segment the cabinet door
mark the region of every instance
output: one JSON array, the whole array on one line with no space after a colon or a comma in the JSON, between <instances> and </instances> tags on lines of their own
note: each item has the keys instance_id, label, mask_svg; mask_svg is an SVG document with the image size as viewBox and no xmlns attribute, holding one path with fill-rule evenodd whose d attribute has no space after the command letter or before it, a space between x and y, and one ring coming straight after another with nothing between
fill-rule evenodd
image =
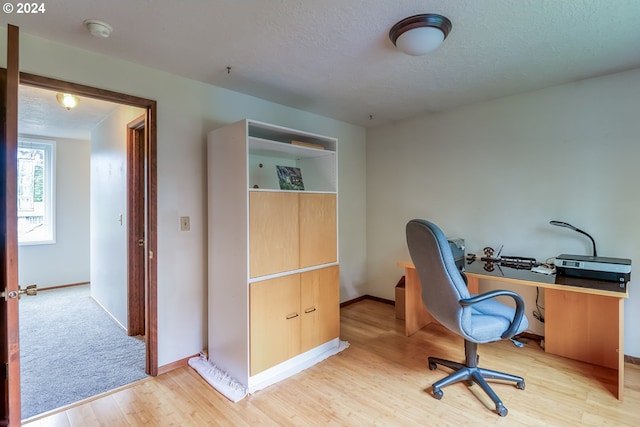
<instances>
[{"instance_id":1,"label":"cabinet door","mask_svg":"<svg viewBox=\"0 0 640 427\"><path fill-rule=\"evenodd\" d=\"M339 266L334 266L301 273L301 310L302 320L301 343L301 351L304 352L333 339L339 337L339 321L340 317L339 306Z\"/></svg>"},{"instance_id":2,"label":"cabinet door","mask_svg":"<svg viewBox=\"0 0 640 427\"><path fill-rule=\"evenodd\" d=\"M254 375L300 354L301 315L300 317L300 274L294 274L250 284L250 374Z\"/></svg>"},{"instance_id":3,"label":"cabinet door","mask_svg":"<svg viewBox=\"0 0 640 427\"><path fill-rule=\"evenodd\" d=\"M337 261L337 232L336 209L336 194L308 194L300 193L300 200L299 214L300 228L300 268L329 263Z\"/></svg>"},{"instance_id":4,"label":"cabinet door","mask_svg":"<svg viewBox=\"0 0 640 427\"><path fill-rule=\"evenodd\" d=\"M250 212L249 217L250 274L251 278L297 269L299 265L299 243L298 194L281 192L250 192L249 207Z\"/></svg>"}]
</instances>

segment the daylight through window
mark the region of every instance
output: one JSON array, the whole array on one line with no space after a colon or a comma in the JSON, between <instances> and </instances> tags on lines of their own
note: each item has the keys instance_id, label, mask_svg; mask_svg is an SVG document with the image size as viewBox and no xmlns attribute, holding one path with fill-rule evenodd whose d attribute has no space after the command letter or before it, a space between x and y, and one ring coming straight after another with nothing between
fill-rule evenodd
<instances>
[{"instance_id":1,"label":"daylight through window","mask_svg":"<svg viewBox=\"0 0 640 427\"><path fill-rule=\"evenodd\" d=\"M18 236L19 244L42 244L55 242L54 195L54 188L55 142L51 141L22 140L18 141L17 164L18 169L17 184Z\"/></svg>"}]
</instances>

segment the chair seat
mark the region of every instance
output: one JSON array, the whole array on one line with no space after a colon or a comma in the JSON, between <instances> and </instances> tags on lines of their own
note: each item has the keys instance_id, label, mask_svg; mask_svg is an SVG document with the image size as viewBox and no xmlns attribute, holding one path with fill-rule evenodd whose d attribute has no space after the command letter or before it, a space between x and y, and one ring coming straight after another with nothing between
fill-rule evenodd
<instances>
[{"instance_id":1,"label":"chair seat","mask_svg":"<svg viewBox=\"0 0 640 427\"><path fill-rule=\"evenodd\" d=\"M497 341L502 339L502 335L508 328L516 310L495 300L491 299L480 302L469 307L471 314L470 322L463 322L462 326L467 335L469 340L478 343L485 343ZM528 321L525 315L522 320L516 334L519 334L528 328Z\"/></svg>"}]
</instances>

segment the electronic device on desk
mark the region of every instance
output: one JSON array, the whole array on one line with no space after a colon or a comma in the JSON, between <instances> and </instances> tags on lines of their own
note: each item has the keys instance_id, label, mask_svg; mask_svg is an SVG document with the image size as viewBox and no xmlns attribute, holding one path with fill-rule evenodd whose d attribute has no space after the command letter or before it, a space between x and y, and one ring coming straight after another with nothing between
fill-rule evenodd
<instances>
[{"instance_id":1,"label":"electronic device on desk","mask_svg":"<svg viewBox=\"0 0 640 427\"><path fill-rule=\"evenodd\" d=\"M618 282L622 288L630 280L631 270L631 259L601 257L597 256L596 244L592 236L585 232L567 223L558 221L550 221L551 226L552 225L568 228L585 235L590 238L593 246L593 255L589 256L562 254L556 257L555 266L559 275L590 279Z\"/></svg>"},{"instance_id":2,"label":"electronic device on desk","mask_svg":"<svg viewBox=\"0 0 640 427\"><path fill-rule=\"evenodd\" d=\"M456 238L447 239L452 251L453 256L457 267L459 271L463 272L465 263L465 243L464 239Z\"/></svg>"},{"instance_id":3,"label":"electronic device on desk","mask_svg":"<svg viewBox=\"0 0 640 427\"><path fill-rule=\"evenodd\" d=\"M631 271L631 260L629 259L588 256L561 254L556 257L555 264L558 274L575 277L601 280L619 282L622 288L630 279Z\"/></svg>"},{"instance_id":4,"label":"electronic device on desk","mask_svg":"<svg viewBox=\"0 0 640 427\"><path fill-rule=\"evenodd\" d=\"M504 245L501 245L494 257L495 250L491 247L484 247L483 252L484 256L479 259L489 265L497 265L509 267L517 269L524 269L529 270L538 263L534 258L528 257L501 255ZM476 254L470 254L467 258L467 263L470 264L476 260Z\"/></svg>"},{"instance_id":5,"label":"electronic device on desk","mask_svg":"<svg viewBox=\"0 0 640 427\"><path fill-rule=\"evenodd\" d=\"M533 258L529 257L500 255L504 246L502 245L498 250L496 255L494 257L495 250L491 247L484 247L483 252L484 256L479 257L480 261L484 262L483 268L485 271L492 272L497 268L500 272L502 267L509 267L514 269L529 270L538 265L537 261ZM466 256L466 264L472 264L478 259L476 254L471 253Z\"/></svg>"},{"instance_id":6,"label":"electronic device on desk","mask_svg":"<svg viewBox=\"0 0 640 427\"><path fill-rule=\"evenodd\" d=\"M502 256L500 259L500 265L517 269L531 270L537 263L536 259L531 257L509 256Z\"/></svg>"}]
</instances>

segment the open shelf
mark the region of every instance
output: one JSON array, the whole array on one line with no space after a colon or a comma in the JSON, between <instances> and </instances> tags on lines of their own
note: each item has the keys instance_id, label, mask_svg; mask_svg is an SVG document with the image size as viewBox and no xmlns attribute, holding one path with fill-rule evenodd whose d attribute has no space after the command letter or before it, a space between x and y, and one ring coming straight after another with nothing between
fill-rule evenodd
<instances>
[{"instance_id":1,"label":"open shelf","mask_svg":"<svg viewBox=\"0 0 640 427\"><path fill-rule=\"evenodd\" d=\"M297 147L291 144L292 141L297 141L314 144L324 147L324 150L336 152L337 148L337 141L336 139L310 133L290 129L282 127L254 121L248 121L248 133L249 139L255 138L256 139L282 143L290 146Z\"/></svg>"},{"instance_id":2,"label":"open shelf","mask_svg":"<svg viewBox=\"0 0 640 427\"><path fill-rule=\"evenodd\" d=\"M249 121L248 126L249 134L247 138L248 164L248 182L249 190L280 190L276 166L284 166L300 168L305 191L337 193L337 139L301 132L257 122ZM316 148L293 144L290 141L299 141L316 145L323 148Z\"/></svg>"},{"instance_id":3,"label":"open shelf","mask_svg":"<svg viewBox=\"0 0 640 427\"><path fill-rule=\"evenodd\" d=\"M286 143L254 137L249 137L249 155L255 155L297 160L301 159L310 158L330 156L335 156L335 151L332 151L324 149L318 149L309 147L294 145L290 143Z\"/></svg>"}]
</instances>

